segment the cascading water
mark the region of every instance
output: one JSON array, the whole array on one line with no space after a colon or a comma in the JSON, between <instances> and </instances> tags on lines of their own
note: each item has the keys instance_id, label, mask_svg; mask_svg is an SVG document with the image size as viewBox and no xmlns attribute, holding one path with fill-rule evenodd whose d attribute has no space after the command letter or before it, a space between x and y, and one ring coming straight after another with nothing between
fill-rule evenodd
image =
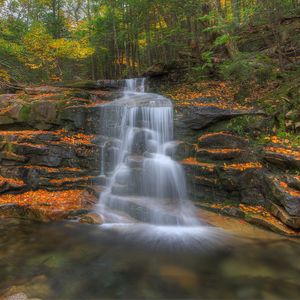
<instances>
[{"instance_id":1,"label":"cascading water","mask_svg":"<svg viewBox=\"0 0 300 300\"><path fill-rule=\"evenodd\" d=\"M193 205L187 199L185 176L181 166L166 154L172 145L173 133L173 107L170 100L157 94L145 93L145 79L128 79L126 83L123 97L103 106L102 123L103 130L110 139L110 154L106 155L102 154L102 175L108 176L108 182L105 190L101 196L99 209L106 222L117 223L139 222L163 225L193 225L198 224ZM104 169L107 164L111 166L106 170ZM107 149L107 142L103 147Z\"/></svg>"}]
</instances>

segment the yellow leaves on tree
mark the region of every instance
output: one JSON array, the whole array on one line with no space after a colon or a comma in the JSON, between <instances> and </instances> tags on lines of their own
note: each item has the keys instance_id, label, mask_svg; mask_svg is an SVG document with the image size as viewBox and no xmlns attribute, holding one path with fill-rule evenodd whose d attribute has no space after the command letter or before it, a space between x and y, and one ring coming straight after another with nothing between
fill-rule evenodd
<instances>
[{"instance_id":1,"label":"yellow leaves on tree","mask_svg":"<svg viewBox=\"0 0 300 300\"><path fill-rule=\"evenodd\" d=\"M0 69L0 82L8 83L10 81L10 77L7 71L1 68Z\"/></svg>"},{"instance_id":2,"label":"yellow leaves on tree","mask_svg":"<svg viewBox=\"0 0 300 300\"><path fill-rule=\"evenodd\" d=\"M23 51L17 57L26 64L26 66L32 69L44 69L50 77L59 70L59 59L65 58L72 59L83 59L88 57L93 54L93 48L89 47L86 40L69 40L64 38L54 39L51 35L47 33L46 28L41 25L37 25L32 27L30 31L25 35L22 41L23 47Z\"/></svg>"}]
</instances>

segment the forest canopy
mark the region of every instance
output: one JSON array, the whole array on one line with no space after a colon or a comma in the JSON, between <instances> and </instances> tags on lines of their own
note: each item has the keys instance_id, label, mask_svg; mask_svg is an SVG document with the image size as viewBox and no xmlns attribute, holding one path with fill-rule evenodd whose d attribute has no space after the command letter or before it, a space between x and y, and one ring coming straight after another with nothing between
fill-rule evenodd
<instances>
[{"instance_id":1,"label":"forest canopy","mask_svg":"<svg viewBox=\"0 0 300 300\"><path fill-rule=\"evenodd\" d=\"M299 32L293 32L293 26L284 26L288 22L299 19L299 0L188 0L184 1L172 0L0 0L0 76L2 84L9 81L24 82L35 82L83 79L120 78L140 75L151 68L165 68L177 66L192 73L196 76L221 74L221 76L241 80L253 80L264 81L275 75L279 71L298 61L299 52Z\"/></svg>"}]
</instances>

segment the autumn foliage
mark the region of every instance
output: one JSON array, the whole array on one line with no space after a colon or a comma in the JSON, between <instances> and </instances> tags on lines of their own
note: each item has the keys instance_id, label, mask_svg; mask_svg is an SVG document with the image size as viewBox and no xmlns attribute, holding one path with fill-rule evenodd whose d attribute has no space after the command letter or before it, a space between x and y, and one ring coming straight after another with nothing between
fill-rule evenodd
<instances>
[{"instance_id":1,"label":"autumn foliage","mask_svg":"<svg viewBox=\"0 0 300 300\"><path fill-rule=\"evenodd\" d=\"M30 191L20 194L6 194L0 196L0 205L9 204L15 204L21 206L29 206L45 212L65 212L77 210L80 210L95 202L95 197L91 194L86 191L82 190L75 190L57 191L53 192L45 190L38 190L36 191Z\"/></svg>"}]
</instances>

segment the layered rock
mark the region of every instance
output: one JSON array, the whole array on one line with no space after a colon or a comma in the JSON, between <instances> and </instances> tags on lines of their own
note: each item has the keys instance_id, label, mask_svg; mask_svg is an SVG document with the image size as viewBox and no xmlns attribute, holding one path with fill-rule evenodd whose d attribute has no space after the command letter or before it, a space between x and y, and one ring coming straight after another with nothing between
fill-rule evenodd
<instances>
[{"instance_id":1,"label":"layered rock","mask_svg":"<svg viewBox=\"0 0 300 300\"><path fill-rule=\"evenodd\" d=\"M267 227L272 230L293 236L297 234L292 230L299 230L299 214L300 204L299 200L300 186L298 176L289 176L283 175L283 171L294 172L299 169L299 163L300 151L283 145L270 143L262 147L255 146L249 140L230 131L227 126L232 119L247 115L256 118L260 122L264 122L264 113L259 110L238 105L229 101L222 101L211 99L196 99L192 100L176 101L175 131L177 136L181 141L177 156L181 161L187 173L188 181L190 186L191 196L198 205L212 208L228 215L244 218L248 217L248 221ZM266 216L256 214L252 217L247 212L240 209L240 205L247 207L263 207L267 212Z\"/></svg>"},{"instance_id":2,"label":"layered rock","mask_svg":"<svg viewBox=\"0 0 300 300\"><path fill-rule=\"evenodd\" d=\"M95 134L101 131L99 124L102 104L111 97L111 92L103 91L87 91L47 86L26 88L24 93L9 95L0 95L0 208L2 216L14 216L25 217L41 221L47 221L73 217L91 210L96 201L100 186L105 184L105 178L100 177L101 163L101 156L109 155L109 148L104 149L103 144L107 139Z\"/></svg>"},{"instance_id":3,"label":"layered rock","mask_svg":"<svg viewBox=\"0 0 300 300\"><path fill-rule=\"evenodd\" d=\"M27 87L24 93L0 95L0 210L2 215L28 217L32 219L46 221L82 215L82 221L89 223L101 223L95 216L86 215L92 207L101 186L105 185L106 177L98 175L111 172L111 162L119 149L118 141L107 138L100 125L103 112L102 104L118 95L118 89L123 83L103 81L102 83L90 83L70 88L66 85L62 87ZM211 207L220 205L219 211L238 217L248 218L249 221L292 235L291 231L300 229L300 181L297 175L300 154L299 150L279 143L270 143L261 147L254 146L250 141L228 129L228 121L247 116L263 121L264 113L256 109L214 99L201 98L191 101L175 101L175 123L176 147L171 147L169 155L181 161L187 173L191 196L198 205ZM242 209L240 205L248 207L263 207L270 216L255 215L250 218L246 209ZM113 188L122 193L127 187L123 181ZM128 162L138 170L139 158L131 158ZM138 141L135 146L138 153L148 151ZM104 157L107 164L101 166ZM39 203L38 195L44 195ZM91 199L87 202L78 199ZM139 180L139 172L135 179ZM62 194L68 192L72 194Z\"/></svg>"}]
</instances>

